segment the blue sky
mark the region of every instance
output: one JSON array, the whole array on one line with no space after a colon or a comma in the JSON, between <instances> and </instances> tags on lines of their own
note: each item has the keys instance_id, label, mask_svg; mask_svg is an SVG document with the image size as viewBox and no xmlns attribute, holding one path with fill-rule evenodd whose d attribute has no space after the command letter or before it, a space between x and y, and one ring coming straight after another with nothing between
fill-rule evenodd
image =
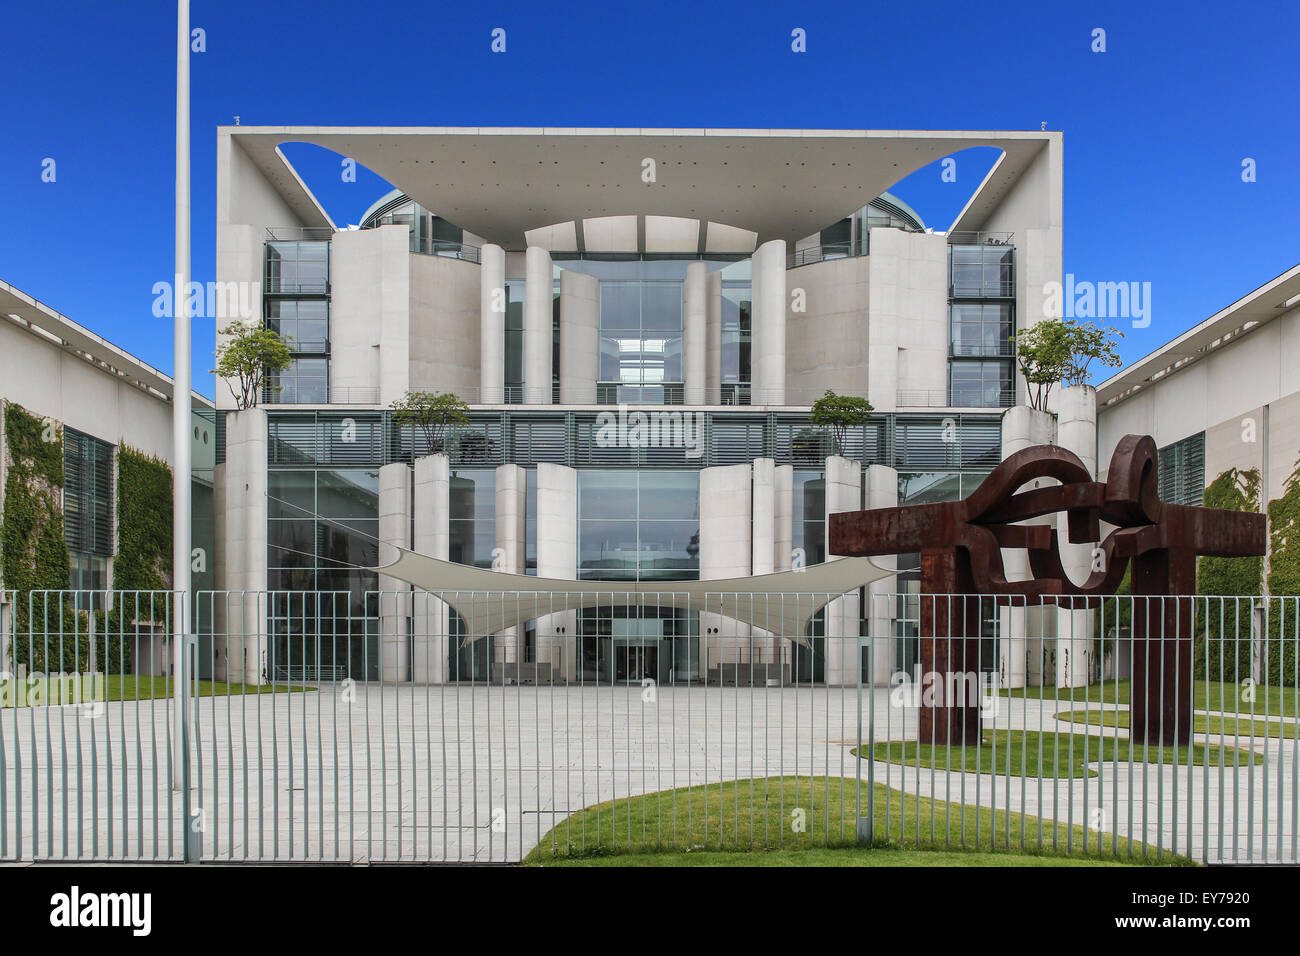
<instances>
[{"instance_id":1,"label":"blue sky","mask_svg":"<svg viewBox=\"0 0 1300 956\"><path fill-rule=\"evenodd\" d=\"M206 31L207 52L192 55L193 273L198 282L214 278L215 128L239 115L243 124L998 129L1050 129L1065 132L1065 270L1080 279L1152 282L1152 323L1146 330L1125 329L1122 356L1130 362L1300 261L1300 114L1295 101L1294 46L1300 15L1291 3L958 2L856 3L418 3L393 0L258 3L193 1L192 22ZM151 286L173 272L174 3L11 4L5 11L6 55L0 106L0 277L164 370L172 370L171 320L153 318ZM340 183L337 157L302 148L294 155L336 222L353 222L387 187L371 174ZM920 171L894 189L934 226L946 227L988 165L959 160L957 183L941 183L937 167ZM195 388L211 396L212 320L195 321ZM807 31L807 53L792 53L789 36L796 26ZM507 53L489 51L492 28L507 29ZM1256 160L1257 182L1243 183L1240 166L1246 157ZM1106 53L1090 51L1095 27L1106 29ZM42 161L55 159L56 181L41 182Z\"/></svg>"}]
</instances>

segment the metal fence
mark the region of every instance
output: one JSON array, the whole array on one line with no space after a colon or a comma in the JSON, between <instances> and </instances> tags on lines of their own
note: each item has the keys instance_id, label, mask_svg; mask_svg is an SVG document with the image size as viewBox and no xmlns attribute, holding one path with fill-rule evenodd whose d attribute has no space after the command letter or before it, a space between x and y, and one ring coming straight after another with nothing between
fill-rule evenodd
<instances>
[{"instance_id":1,"label":"metal fence","mask_svg":"<svg viewBox=\"0 0 1300 956\"><path fill-rule=\"evenodd\" d=\"M1300 731L1300 598L1121 598L1064 604L868 591L854 595L715 595L696 607L671 592L636 596L612 590L577 608L562 595L305 592L202 592L195 599L181 710L173 711L169 635L178 598L170 593L40 592L4 595L0 605L0 860L403 861L511 861L672 848L761 850L858 843L1233 862L1297 862ZM799 644L719 612L750 604L820 607ZM974 638L918 637L938 611L979 624ZM489 604L494 614L527 611L531 621L490 636L475 626Z\"/></svg>"}]
</instances>

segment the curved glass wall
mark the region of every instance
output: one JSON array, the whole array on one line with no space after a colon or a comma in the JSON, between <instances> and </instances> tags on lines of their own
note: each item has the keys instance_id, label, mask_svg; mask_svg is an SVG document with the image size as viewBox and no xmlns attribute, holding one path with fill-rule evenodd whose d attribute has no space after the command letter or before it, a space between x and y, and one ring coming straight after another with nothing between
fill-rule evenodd
<instances>
[{"instance_id":1,"label":"curved glass wall","mask_svg":"<svg viewBox=\"0 0 1300 956\"><path fill-rule=\"evenodd\" d=\"M377 210L366 215L360 226L361 230L387 225L404 225L408 227L410 238L410 252L470 259L478 262L478 246L466 240L466 235L463 229L431 212L411 199L399 194L396 198L379 206Z\"/></svg>"}]
</instances>

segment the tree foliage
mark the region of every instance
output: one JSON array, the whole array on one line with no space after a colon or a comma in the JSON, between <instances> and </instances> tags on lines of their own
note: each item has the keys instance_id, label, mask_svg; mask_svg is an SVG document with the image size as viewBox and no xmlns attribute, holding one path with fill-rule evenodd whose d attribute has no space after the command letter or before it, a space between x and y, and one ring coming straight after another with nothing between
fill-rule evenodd
<instances>
[{"instance_id":1,"label":"tree foliage","mask_svg":"<svg viewBox=\"0 0 1300 956\"><path fill-rule=\"evenodd\" d=\"M408 391L403 397L392 403L394 423L399 426L411 426L423 433L427 454L434 454L444 451L448 429L469 424L468 405L453 393L435 393L424 391Z\"/></svg>"},{"instance_id":2,"label":"tree foliage","mask_svg":"<svg viewBox=\"0 0 1300 956\"><path fill-rule=\"evenodd\" d=\"M216 348L216 368L211 371L225 380L240 410L256 406L270 374L287 370L291 365L290 339L267 327L234 321L219 331L226 340ZM277 391L281 386L268 386Z\"/></svg>"},{"instance_id":3,"label":"tree foliage","mask_svg":"<svg viewBox=\"0 0 1300 956\"><path fill-rule=\"evenodd\" d=\"M1034 409L1046 410L1051 388L1059 383L1069 386L1087 384L1090 365L1095 361L1106 367L1119 367L1121 363L1115 341L1124 335L1113 328L1101 328L1091 321L1079 323L1072 320L1048 319L1022 331L1015 336L1016 356L1020 370L1030 388L1030 403Z\"/></svg>"},{"instance_id":4,"label":"tree foliage","mask_svg":"<svg viewBox=\"0 0 1300 956\"><path fill-rule=\"evenodd\" d=\"M854 396L842 396L828 389L811 407L810 421L814 425L828 430L832 437L836 454L842 454L845 448L845 440L848 428L866 425L870 419L873 407L866 398Z\"/></svg>"}]
</instances>

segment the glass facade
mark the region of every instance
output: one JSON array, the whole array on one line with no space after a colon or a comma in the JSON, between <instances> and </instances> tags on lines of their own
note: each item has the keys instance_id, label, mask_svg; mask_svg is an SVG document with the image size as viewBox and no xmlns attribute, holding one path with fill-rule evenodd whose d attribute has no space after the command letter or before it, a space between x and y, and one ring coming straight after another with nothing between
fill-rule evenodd
<instances>
[{"instance_id":1,"label":"glass facade","mask_svg":"<svg viewBox=\"0 0 1300 956\"><path fill-rule=\"evenodd\" d=\"M378 211L367 217L359 228L366 229L389 225L404 225L408 227L410 238L409 250L415 253L463 258L478 261L477 248L466 242L464 230L403 196L399 196L394 202L381 206Z\"/></svg>"},{"instance_id":2,"label":"glass facade","mask_svg":"<svg viewBox=\"0 0 1300 956\"><path fill-rule=\"evenodd\" d=\"M699 477L697 471L580 470L578 474L578 577L585 580L663 582L665 590L671 590L673 581L699 579ZM578 664L580 679L622 682L695 680L699 678L699 639L698 614L670 608L632 606L583 610L578 615Z\"/></svg>"},{"instance_id":3,"label":"glass facade","mask_svg":"<svg viewBox=\"0 0 1300 956\"><path fill-rule=\"evenodd\" d=\"M669 581L698 579L699 515L699 475L697 471L641 471L581 470L578 474L578 576L582 579L620 581Z\"/></svg>"},{"instance_id":4,"label":"glass facade","mask_svg":"<svg viewBox=\"0 0 1300 956\"><path fill-rule=\"evenodd\" d=\"M805 567L823 563L827 558L825 529L826 493L825 473L820 470L795 470L793 475L792 532L795 562L801 562ZM825 667L825 612L818 611L809 623L806 635L809 639L809 646L793 644L791 679L797 683L818 683L824 681Z\"/></svg>"},{"instance_id":5,"label":"glass facade","mask_svg":"<svg viewBox=\"0 0 1300 956\"><path fill-rule=\"evenodd\" d=\"M723 404L750 405L752 322L752 270L750 260L725 267L722 271L721 360L721 400Z\"/></svg>"},{"instance_id":6,"label":"glass facade","mask_svg":"<svg viewBox=\"0 0 1300 956\"><path fill-rule=\"evenodd\" d=\"M772 456L781 464L793 464L792 561L812 565L826 561L824 469L816 456L805 457L791 437L807 426L806 415L768 415L745 422L738 412L717 415L705 429L712 436L701 458L656 466L628 456L628 449L599 447L582 436L596 413L516 409L472 412L470 429L485 439L472 449L453 446L449 494L450 560L490 569L496 542L496 467L506 459L525 468L524 572L537 573L537 461L551 461L576 468L578 488L578 576L587 581L660 582L669 591L675 581L699 579L699 468ZM282 672L303 666L311 677L345 673L377 677L379 621L374 566L378 558L378 467L396 461L409 462L414 452L405 431L393 428L389 412L272 411L268 423L269 484L268 585L275 589L337 590L343 593L317 607L286 596L271 608L277 636L274 663ZM989 414L955 416L881 414L873 423L876 434L860 458L897 467L902 502L951 500L969 494L1000 459L998 416ZM647 608L624 607L580 613L576 627L583 680L634 681L659 674L659 680L701 680L698 618L653 603ZM460 646L465 624L453 618L454 637L448 649L451 679L487 680L493 653L491 637ZM792 679L819 682L825 675L824 625L820 616L810 624L811 649L795 648ZM526 626L522 636L524 662L535 659L535 637ZM916 629L903 606L900 640ZM743 423L746 430L723 441L722 431ZM916 556L901 556L901 568L916 567ZM902 587L916 576L903 571ZM913 639L902 651L915 652Z\"/></svg>"},{"instance_id":7,"label":"glass facade","mask_svg":"<svg viewBox=\"0 0 1300 956\"><path fill-rule=\"evenodd\" d=\"M263 315L266 326L287 338L292 357L289 369L268 374L264 397L268 403L293 404L328 404L329 397L329 241L272 241L266 243Z\"/></svg>"},{"instance_id":8,"label":"glass facade","mask_svg":"<svg viewBox=\"0 0 1300 956\"><path fill-rule=\"evenodd\" d=\"M948 402L952 407L1008 407L1015 402L1015 377L1014 344L1015 249L1009 240L990 240L977 244L949 244L950 348Z\"/></svg>"},{"instance_id":9,"label":"glass facade","mask_svg":"<svg viewBox=\"0 0 1300 956\"><path fill-rule=\"evenodd\" d=\"M620 403L664 404L666 388L683 383L682 349L683 335L683 282L674 280L614 280L600 282L600 351L598 379L601 384L616 387L616 401Z\"/></svg>"},{"instance_id":10,"label":"glass facade","mask_svg":"<svg viewBox=\"0 0 1300 956\"><path fill-rule=\"evenodd\" d=\"M332 592L324 595L283 593L271 594L267 615L272 637L268 665L273 679L301 673L312 679L377 679L379 672L377 633L377 574L369 570L378 564L378 469L271 469L268 473L268 588L274 592Z\"/></svg>"}]
</instances>

